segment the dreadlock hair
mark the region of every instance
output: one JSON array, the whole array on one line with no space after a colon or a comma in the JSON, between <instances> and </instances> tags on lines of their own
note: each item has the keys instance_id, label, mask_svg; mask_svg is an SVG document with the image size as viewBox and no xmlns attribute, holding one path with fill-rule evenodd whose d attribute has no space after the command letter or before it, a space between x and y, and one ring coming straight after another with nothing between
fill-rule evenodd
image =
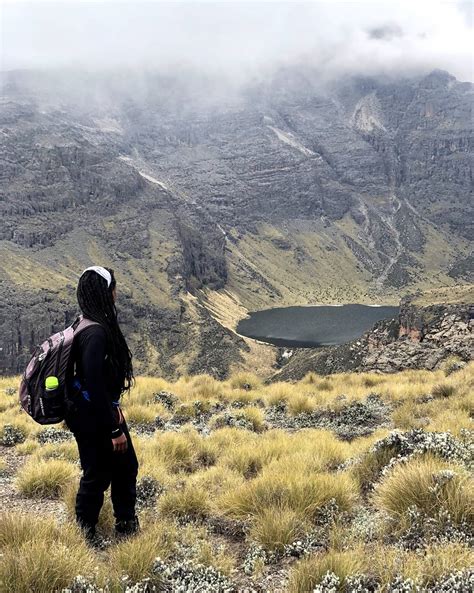
<instances>
[{"instance_id":1,"label":"dreadlock hair","mask_svg":"<svg viewBox=\"0 0 474 593\"><path fill-rule=\"evenodd\" d=\"M101 324L106 331L109 359L114 371L121 393L130 389L134 382L132 359L132 354L123 335L118 323L116 306L113 300L112 292L116 285L114 271L110 268L105 268L111 274L112 282L107 288L107 280L93 270L85 271L78 281L77 294L78 303L85 317Z\"/></svg>"}]
</instances>

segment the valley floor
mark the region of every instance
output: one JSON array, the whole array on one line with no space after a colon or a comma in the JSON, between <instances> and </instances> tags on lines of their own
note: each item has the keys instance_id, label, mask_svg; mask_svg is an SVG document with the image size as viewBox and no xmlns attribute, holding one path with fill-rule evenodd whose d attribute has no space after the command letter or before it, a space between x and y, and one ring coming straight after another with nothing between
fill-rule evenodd
<instances>
[{"instance_id":1,"label":"valley floor","mask_svg":"<svg viewBox=\"0 0 474 593\"><path fill-rule=\"evenodd\" d=\"M474 583L473 516L474 487L472 478L474 438L471 410L474 392L474 365L450 360L438 371L410 371L389 375L369 373L320 376L310 373L298 383L263 384L255 375L240 373L221 383L206 375L184 377L173 383L155 377L139 377L123 405L139 460L138 506L142 531L136 537L123 541L114 541L111 503L107 497L100 520L101 549L88 548L71 519L80 471L75 441L63 426L43 428L18 411L17 393L18 377L0 378L0 591L20 593L81 592L267 592L277 593L395 591L449 592L471 590Z\"/></svg>"}]
</instances>

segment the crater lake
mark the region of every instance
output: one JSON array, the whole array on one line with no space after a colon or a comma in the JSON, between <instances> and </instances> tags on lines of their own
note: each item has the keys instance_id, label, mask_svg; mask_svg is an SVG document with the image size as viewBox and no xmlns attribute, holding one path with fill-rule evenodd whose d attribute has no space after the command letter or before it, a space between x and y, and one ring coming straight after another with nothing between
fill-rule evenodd
<instances>
[{"instance_id":1,"label":"crater lake","mask_svg":"<svg viewBox=\"0 0 474 593\"><path fill-rule=\"evenodd\" d=\"M237 332L242 335L280 346L297 347L317 347L342 344L358 338L379 320L397 317L399 310L399 306L375 306L356 304L344 305L297 306L281 308L274 308L250 313L248 318L241 320L237 327Z\"/></svg>"}]
</instances>

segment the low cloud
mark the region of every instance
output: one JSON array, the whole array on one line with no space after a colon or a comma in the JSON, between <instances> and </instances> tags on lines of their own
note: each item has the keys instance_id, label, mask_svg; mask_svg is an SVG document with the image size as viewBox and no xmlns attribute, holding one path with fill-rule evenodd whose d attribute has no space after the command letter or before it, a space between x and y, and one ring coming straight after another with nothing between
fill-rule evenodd
<instances>
[{"instance_id":1,"label":"low cloud","mask_svg":"<svg viewBox=\"0 0 474 593\"><path fill-rule=\"evenodd\" d=\"M283 3L261 2L170 3L160 2L7 2L2 4L2 70L57 67L95 69L133 67L166 71L182 66L206 74L223 74L238 79L258 75L268 69L297 62L306 63L328 77L348 73L409 73L437 68L446 69L462 80L474 80L472 56L472 5L464 2L417 1L379 2L339 2Z\"/></svg>"}]
</instances>

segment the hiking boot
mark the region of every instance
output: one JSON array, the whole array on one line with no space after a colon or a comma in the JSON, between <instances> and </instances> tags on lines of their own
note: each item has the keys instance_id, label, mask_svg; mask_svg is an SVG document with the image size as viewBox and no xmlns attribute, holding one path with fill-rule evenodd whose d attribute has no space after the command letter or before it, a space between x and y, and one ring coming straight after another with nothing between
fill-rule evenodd
<instances>
[{"instance_id":1,"label":"hiking boot","mask_svg":"<svg viewBox=\"0 0 474 593\"><path fill-rule=\"evenodd\" d=\"M102 544L102 540L96 532L95 527L86 526L84 525L80 525L83 534L86 541L87 545L95 549L99 549L103 547Z\"/></svg>"},{"instance_id":2,"label":"hiking boot","mask_svg":"<svg viewBox=\"0 0 474 593\"><path fill-rule=\"evenodd\" d=\"M122 520L116 521L115 528L115 532L117 536L122 537L126 537L134 534L139 531L139 521L136 515L133 519L129 520Z\"/></svg>"}]
</instances>

